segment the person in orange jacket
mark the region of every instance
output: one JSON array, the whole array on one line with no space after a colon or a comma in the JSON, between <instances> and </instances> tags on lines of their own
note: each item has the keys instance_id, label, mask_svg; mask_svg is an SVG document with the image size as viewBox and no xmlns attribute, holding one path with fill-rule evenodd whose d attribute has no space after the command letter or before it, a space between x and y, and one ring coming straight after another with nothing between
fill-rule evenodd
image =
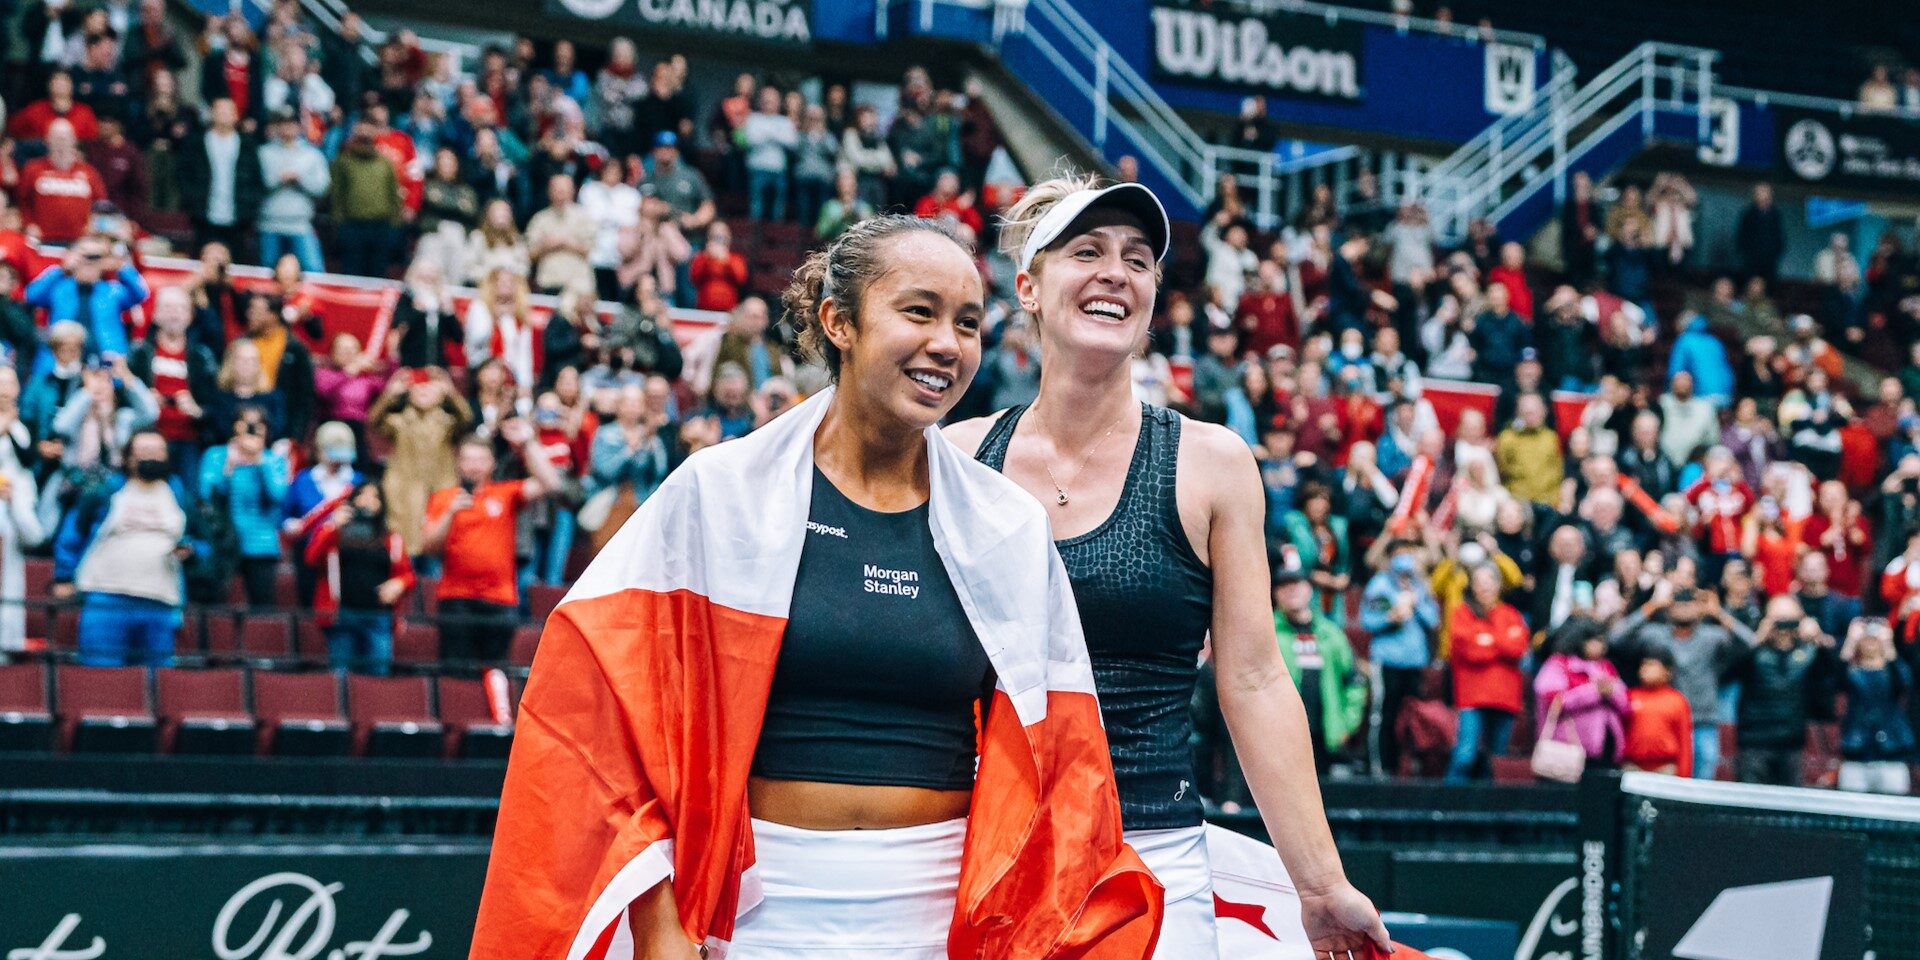
<instances>
[{"instance_id":1,"label":"person in orange jacket","mask_svg":"<svg viewBox=\"0 0 1920 960\"><path fill-rule=\"evenodd\" d=\"M1670 685L1676 662L1670 649L1653 646L1644 654L1638 667L1640 685L1629 691L1629 707L1624 758L1626 769L1668 774L1689 779L1693 774L1693 735L1691 711L1684 696Z\"/></svg>"},{"instance_id":2,"label":"person in orange jacket","mask_svg":"<svg viewBox=\"0 0 1920 960\"><path fill-rule=\"evenodd\" d=\"M1484 756L1504 751L1518 712L1523 708L1524 678L1518 664L1528 651L1530 632L1518 609L1500 601L1502 578L1500 569L1488 562L1472 568L1467 598L1450 615L1451 661L1455 705L1459 712L1458 735L1445 779L1462 783L1475 773Z\"/></svg>"}]
</instances>

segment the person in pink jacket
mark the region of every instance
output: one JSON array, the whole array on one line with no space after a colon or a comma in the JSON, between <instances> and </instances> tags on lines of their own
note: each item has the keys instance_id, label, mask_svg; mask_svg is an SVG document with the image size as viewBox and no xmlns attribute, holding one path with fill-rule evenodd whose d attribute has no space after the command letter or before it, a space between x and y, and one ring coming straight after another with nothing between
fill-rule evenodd
<instances>
[{"instance_id":1,"label":"person in pink jacket","mask_svg":"<svg viewBox=\"0 0 1920 960\"><path fill-rule=\"evenodd\" d=\"M1628 708L1628 693L1613 664L1607 658L1607 639L1603 627L1585 618L1571 618L1551 636L1555 652L1539 670L1534 683L1539 734L1581 744L1592 764L1617 765L1625 743L1624 718ZM1555 730L1548 731L1545 725L1549 710L1557 700L1561 710Z\"/></svg>"}]
</instances>

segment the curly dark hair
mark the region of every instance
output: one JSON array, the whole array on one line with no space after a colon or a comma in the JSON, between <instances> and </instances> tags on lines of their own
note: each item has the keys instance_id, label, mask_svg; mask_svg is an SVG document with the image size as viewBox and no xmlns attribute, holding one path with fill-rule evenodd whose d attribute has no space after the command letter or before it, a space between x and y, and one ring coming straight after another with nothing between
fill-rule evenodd
<instances>
[{"instance_id":1,"label":"curly dark hair","mask_svg":"<svg viewBox=\"0 0 1920 960\"><path fill-rule=\"evenodd\" d=\"M795 328L799 347L804 354L822 359L836 383L842 360L839 349L828 340L820 320L820 305L830 299L857 321L866 289L890 267L885 257L893 239L915 232L927 232L946 238L972 255L972 249L942 221L891 213L864 220L845 231L826 248L811 253L795 273L782 298L788 321Z\"/></svg>"}]
</instances>

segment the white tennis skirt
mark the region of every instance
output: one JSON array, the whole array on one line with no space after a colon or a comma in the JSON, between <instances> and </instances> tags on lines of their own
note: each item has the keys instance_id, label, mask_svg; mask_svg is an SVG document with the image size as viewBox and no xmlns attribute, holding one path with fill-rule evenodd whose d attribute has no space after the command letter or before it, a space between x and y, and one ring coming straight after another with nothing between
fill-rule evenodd
<instances>
[{"instance_id":1,"label":"white tennis skirt","mask_svg":"<svg viewBox=\"0 0 1920 960\"><path fill-rule=\"evenodd\" d=\"M932 824L892 829L832 831L809 830L753 819L755 865L764 898L739 916L725 960L881 960L945 960L948 934L955 910L967 821L966 817Z\"/></svg>"},{"instance_id":2,"label":"white tennis skirt","mask_svg":"<svg viewBox=\"0 0 1920 960\"><path fill-rule=\"evenodd\" d=\"M1127 831L1125 838L1165 888L1165 912L1153 960L1219 960L1211 872L1204 825L1183 828Z\"/></svg>"}]
</instances>

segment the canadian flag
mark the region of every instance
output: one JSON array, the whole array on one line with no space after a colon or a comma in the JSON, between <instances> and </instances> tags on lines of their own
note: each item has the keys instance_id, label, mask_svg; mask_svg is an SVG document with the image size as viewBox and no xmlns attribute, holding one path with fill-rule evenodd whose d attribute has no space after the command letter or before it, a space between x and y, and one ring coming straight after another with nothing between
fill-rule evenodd
<instances>
[{"instance_id":1,"label":"canadian flag","mask_svg":"<svg viewBox=\"0 0 1920 960\"><path fill-rule=\"evenodd\" d=\"M1317 960L1302 923L1300 898L1273 846L1211 823L1206 829L1207 854L1211 865L1219 957L1237 960ZM1391 960L1432 960L1424 953L1397 943ZM1352 960L1385 960L1389 956L1371 948L1364 957L1356 951ZM1348 960L1338 952L1333 960Z\"/></svg>"}]
</instances>

